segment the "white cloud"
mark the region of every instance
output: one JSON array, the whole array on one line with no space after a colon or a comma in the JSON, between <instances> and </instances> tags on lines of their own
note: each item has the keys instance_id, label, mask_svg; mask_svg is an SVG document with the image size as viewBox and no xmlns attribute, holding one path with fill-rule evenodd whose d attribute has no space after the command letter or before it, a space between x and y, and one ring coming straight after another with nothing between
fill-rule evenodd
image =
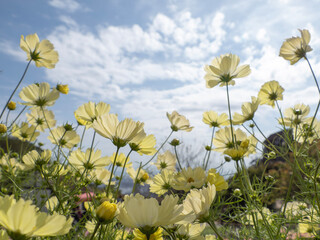
<instances>
[{"instance_id":1,"label":"white cloud","mask_svg":"<svg viewBox=\"0 0 320 240\"><path fill-rule=\"evenodd\" d=\"M81 7L81 6L77 1L73 0L50 0L48 4L56 8L57 8L70 12L74 12L82 8Z\"/></svg>"}]
</instances>

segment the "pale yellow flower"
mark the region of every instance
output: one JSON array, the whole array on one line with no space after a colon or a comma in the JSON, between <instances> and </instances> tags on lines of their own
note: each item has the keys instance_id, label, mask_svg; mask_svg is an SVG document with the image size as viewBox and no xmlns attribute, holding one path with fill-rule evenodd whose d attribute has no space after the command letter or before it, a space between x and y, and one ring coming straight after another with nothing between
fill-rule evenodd
<instances>
[{"instance_id":1,"label":"pale yellow flower","mask_svg":"<svg viewBox=\"0 0 320 240\"><path fill-rule=\"evenodd\" d=\"M1 231L0 229L0 239L3 240L10 240L10 239L6 231L2 229Z\"/></svg>"},{"instance_id":2,"label":"pale yellow flower","mask_svg":"<svg viewBox=\"0 0 320 240\"><path fill-rule=\"evenodd\" d=\"M43 40L40 42L37 33L33 33L35 34L27 35L25 40L23 34L21 37L20 42L20 46L22 50L24 50L27 54L27 59L28 61L33 60L35 63L37 67L45 67L50 69L54 68L59 59L58 53L54 50L54 47L52 43L48 40Z\"/></svg>"},{"instance_id":3,"label":"pale yellow flower","mask_svg":"<svg viewBox=\"0 0 320 240\"><path fill-rule=\"evenodd\" d=\"M117 155L116 161L115 165L118 167L123 167L125 163L126 157L127 156L123 153L121 153ZM109 158L108 164L109 162L109 164L113 164L115 159L116 153L112 153L114 154L110 157ZM126 168L131 168L132 166L132 162L130 162L130 158L128 157L126 164Z\"/></svg>"},{"instance_id":4,"label":"pale yellow flower","mask_svg":"<svg viewBox=\"0 0 320 240\"><path fill-rule=\"evenodd\" d=\"M45 202L45 205L48 211L53 212L54 212L55 208L58 207L59 203L59 201L57 197L55 196L54 196L50 198ZM68 203L66 202L64 202L62 203L63 207L66 207Z\"/></svg>"},{"instance_id":5,"label":"pale yellow flower","mask_svg":"<svg viewBox=\"0 0 320 240\"><path fill-rule=\"evenodd\" d=\"M227 189L228 189L228 184L225 180L224 177L219 174L216 169L212 168L213 169L209 169L206 181L211 184L214 184L216 188L216 191L221 191Z\"/></svg>"},{"instance_id":6,"label":"pale yellow flower","mask_svg":"<svg viewBox=\"0 0 320 240\"><path fill-rule=\"evenodd\" d=\"M56 87L56 88L60 93L64 94L68 94L69 90L69 89L68 85L64 85L58 84Z\"/></svg>"},{"instance_id":7,"label":"pale yellow flower","mask_svg":"<svg viewBox=\"0 0 320 240\"><path fill-rule=\"evenodd\" d=\"M32 108L31 113L28 113L26 114L28 122L32 125L36 127L36 129L42 132L46 129L49 128L53 128L57 122L55 121L53 112L45 109L41 110L41 109L37 107L38 108Z\"/></svg>"},{"instance_id":8,"label":"pale yellow flower","mask_svg":"<svg viewBox=\"0 0 320 240\"><path fill-rule=\"evenodd\" d=\"M171 128L174 132L175 131L181 130L189 132L191 131L193 127L191 127L189 121L185 116L181 115L176 111L173 111L170 115L167 111L167 117L171 124Z\"/></svg>"},{"instance_id":9,"label":"pale yellow flower","mask_svg":"<svg viewBox=\"0 0 320 240\"><path fill-rule=\"evenodd\" d=\"M71 153L68 159L69 163L70 164L77 169L81 171L85 170L89 170L106 167L109 161L108 157L101 157L101 150L98 150L94 151L89 148L84 152L83 152L79 149L76 150Z\"/></svg>"},{"instance_id":10,"label":"pale yellow flower","mask_svg":"<svg viewBox=\"0 0 320 240\"><path fill-rule=\"evenodd\" d=\"M136 122L131 119L127 118L120 122L119 123L118 117L114 114L104 114L103 116L99 116L93 123L93 127L98 134L111 140L114 145L118 147L123 147L127 145L127 143L131 141L139 132L143 130L144 123Z\"/></svg>"},{"instance_id":11,"label":"pale yellow flower","mask_svg":"<svg viewBox=\"0 0 320 240\"><path fill-rule=\"evenodd\" d=\"M50 161L51 157L52 154L50 150L45 150L40 153L42 154L39 154L39 152L35 150L31 150L33 151L30 151L22 157L22 160L24 163L25 168L29 170L34 168L37 166L41 166L46 164Z\"/></svg>"},{"instance_id":12,"label":"pale yellow flower","mask_svg":"<svg viewBox=\"0 0 320 240\"><path fill-rule=\"evenodd\" d=\"M251 100L252 98L252 102L247 102L243 103L241 108L242 112L242 115L238 113L234 113L233 118L233 124L238 125L243 123L249 120L252 120L256 111L257 111L260 102L259 98L253 97L252 95Z\"/></svg>"},{"instance_id":13,"label":"pale yellow flower","mask_svg":"<svg viewBox=\"0 0 320 240\"><path fill-rule=\"evenodd\" d=\"M27 141L32 142L36 140L36 139L40 134L40 133L36 131L36 127L31 125L30 127L27 122L22 122L20 126L19 126L16 124L13 125L11 133L12 133L12 136L16 137L22 141Z\"/></svg>"},{"instance_id":14,"label":"pale yellow flower","mask_svg":"<svg viewBox=\"0 0 320 240\"><path fill-rule=\"evenodd\" d=\"M149 239L146 234L142 233L138 228L135 228L133 232L134 238L133 240L163 240L162 233L162 228L158 227L156 231L151 234L150 233Z\"/></svg>"},{"instance_id":15,"label":"pale yellow flower","mask_svg":"<svg viewBox=\"0 0 320 240\"><path fill-rule=\"evenodd\" d=\"M98 185L103 184L107 185L109 184L109 180L110 178L111 172L104 168L99 168L101 169L95 169L91 171L90 172L90 176L91 176L93 181L95 181ZM116 183L113 181L111 181L110 185L114 185Z\"/></svg>"},{"instance_id":16,"label":"pale yellow flower","mask_svg":"<svg viewBox=\"0 0 320 240\"><path fill-rule=\"evenodd\" d=\"M138 169L137 172L134 168L131 167L127 168L126 169L126 170L128 174L134 182L136 179L137 184L144 186L144 183L150 184L151 182L150 178L149 180L149 175L145 170L141 169L140 170L138 176L137 175Z\"/></svg>"},{"instance_id":17,"label":"pale yellow flower","mask_svg":"<svg viewBox=\"0 0 320 240\"><path fill-rule=\"evenodd\" d=\"M0 161L0 165L4 168L9 170L12 169L14 173L18 170L23 170L25 169L24 165L23 165L19 162L18 162L16 158L11 157L10 158L8 154L5 154L1 157Z\"/></svg>"},{"instance_id":18,"label":"pale yellow flower","mask_svg":"<svg viewBox=\"0 0 320 240\"><path fill-rule=\"evenodd\" d=\"M284 90L280 85L278 81L272 80L274 81L265 82L267 83L263 84L258 94L258 98L260 99L260 103L261 105L266 104L272 106L274 109L275 105L275 101L278 100L283 100L283 94Z\"/></svg>"},{"instance_id":19,"label":"pale yellow flower","mask_svg":"<svg viewBox=\"0 0 320 240\"><path fill-rule=\"evenodd\" d=\"M294 37L290 38L283 42L283 43L280 49L280 53L279 56L283 57L284 59L289 60L291 65L295 64L297 62L302 58L306 58L306 53L312 51L312 49L309 45L310 39L311 37L309 31L305 29L301 31L299 28L300 34L301 32L301 37Z\"/></svg>"},{"instance_id":20,"label":"pale yellow flower","mask_svg":"<svg viewBox=\"0 0 320 240\"><path fill-rule=\"evenodd\" d=\"M187 224L183 224L179 226L177 231L176 232L178 239L179 239L198 240L201 234L205 228L206 226L206 224L193 223L189 223Z\"/></svg>"},{"instance_id":21,"label":"pale yellow flower","mask_svg":"<svg viewBox=\"0 0 320 240\"><path fill-rule=\"evenodd\" d=\"M183 209L183 214L187 215L188 214L193 214L195 215L195 219L199 220L200 222L205 221L206 218L209 217L209 211L212 203L213 203L216 193L216 189L215 185L208 184L208 186L201 189L194 189L190 190L190 191L183 202L184 210Z\"/></svg>"},{"instance_id":22,"label":"pale yellow flower","mask_svg":"<svg viewBox=\"0 0 320 240\"><path fill-rule=\"evenodd\" d=\"M152 179L152 183L150 183L150 192L158 194L159 196L165 194L171 187L172 189L172 183L174 176L174 172L166 169L164 169Z\"/></svg>"},{"instance_id":23,"label":"pale yellow flower","mask_svg":"<svg viewBox=\"0 0 320 240\"><path fill-rule=\"evenodd\" d=\"M62 146L61 147L70 149L76 146L80 141L80 137L74 130L68 131L66 131L64 127L61 126L51 130L49 137L48 135L48 139L54 144Z\"/></svg>"},{"instance_id":24,"label":"pale yellow flower","mask_svg":"<svg viewBox=\"0 0 320 240\"><path fill-rule=\"evenodd\" d=\"M105 114L109 113L110 109L110 105L103 102L96 103L89 101L89 102L82 105L75 111L75 116L78 122L88 127L88 128L92 127L92 125L93 121L97 119L97 117L101 116Z\"/></svg>"},{"instance_id":25,"label":"pale yellow flower","mask_svg":"<svg viewBox=\"0 0 320 240\"><path fill-rule=\"evenodd\" d=\"M279 124L291 127L297 127L297 126L306 122L306 118L310 111L310 107L308 105L300 104L295 104L294 107L290 108L288 108L284 111L284 115L283 119L281 118L278 119Z\"/></svg>"},{"instance_id":26,"label":"pale yellow flower","mask_svg":"<svg viewBox=\"0 0 320 240\"><path fill-rule=\"evenodd\" d=\"M145 154L146 155L151 155L155 154L157 150L156 150L155 146L156 144L156 140L153 134L147 136L145 132L144 131L140 131L140 133L135 136L129 143L130 148L134 151L138 152L141 155Z\"/></svg>"},{"instance_id":27,"label":"pale yellow flower","mask_svg":"<svg viewBox=\"0 0 320 240\"><path fill-rule=\"evenodd\" d=\"M228 149L232 149L235 148L232 138L231 129L230 127L226 127L221 129L216 132L214 137L213 140L212 140L215 147L214 151L223 152ZM235 140L237 145L238 145L247 138L246 134L240 129L233 129L234 139Z\"/></svg>"},{"instance_id":28,"label":"pale yellow flower","mask_svg":"<svg viewBox=\"0 0 320 240\"><path fill-rule=\"evenodd\" d=\"M23 88L19 94L19 97L25 102L20 104L31 106L37 106L41 107L50 106L54 105L55 101L59 98L59 91L54 88L51 91L49 83L43 82L42 83L36 84L32 84L28 86Z\"/></svg>"},{"instance_id":29,"label":"pale yellow flower","mask_svg":"<svg viewBox=\"0 0 320 240\"><path fill-rule=\"evenodd\" d=\"M201 188L205 183L206 179L206 175L204 169L200 167L193 169L189 166L186 170L184 167L181 171L176 174L172 183L173 188L177 190L182 190L186 192L193 188Z\"/></svg>"},{"instance_id":30,"label":"pale yellow flower","mask_svg":"<svg viewBox=\"0 0 320 240\"><path fill-rule=\"evenodd\" d=\"M263 223L264 223L263 217L267 222L271 223L272 219L271 216L271 212L268 208L264 207L261 207L263 208L259 211L256 209L250 211L245 215L243 219L245 224L248 225L255 225L254 220L252 214L256 216L255 217L256 221ZM261 213L262 211L262 215Z\"/></svg>"},{"instance_id":31,"label":"pale yellow flower","mask_svg":"<svg viewBox=\"0 0 320 240\"><path fill-rule=\"evenodd\" d=\"M165 169L173 171L176 171L176 164L177 160L175 155L173 154L168 150L162 154L159 154L157 157L157 162L153 164L160 170L160 171Z\"/></svg>"},{"instance_id":32,"label":"pale yellow flower","mask_svg":"<svg viewBox=\"0 0 320 240\"><path fill-rule=\"evenodd\" d=\"M307 204L303 202L294 201L292 202L288 202L286 206L286 209L285 214L286 218L291 219L292 219L299 216L299 217L306 216L306 209L308 208ZM284 206L282 206L281 211L283 211Z\"/></svg>"},{"instance_id":33,"label":"pale yellow flower","mask_svg":"<svg viewBox=\"0 0 320 240\"><path fill-rule=\"evenodd\" d=\"M211 110L203 113L203 119L202 121L206 124L207 124L211 127L215 127L226 126L230 124L230 122L227 114L225 113L220 114L222 115L218 115L218 113Z\"/></svg>"},{"instance_id":34,"label":"pale yellow flower","mask_svg":"<svg viewBox=\"0 0 320 240\"><path fill-rule=\"evenodd\" d=\"M204 69L206 72L204 79L206 80L206 84L207 88L212 88L219 84L220 84L220 87L227 85L225 84L231 85L235 84L234 78L240 78L248 76L251 72L249 65L243 65L238 67L240 59L237 55L231 54L224 54L217 57L212 61L211 65L206 65Z\"/></svg>"},{"instance_id":35,"label":"pale yellow flower","mask_svg":"<svg viewBox=\"0 0 320 240\"><path fill-rule=\"evenodd\" d=\"M225 154L229 156L234 160L239 160L245 156L247 154L249 147L250 142L249 139L246 139L242 141L237 141L237 145L235 147L228 149L225 150L224 153Z\"/></svg>"},{"instance_id":36,"label":"pale yellow flower","mask_svg":"<svg viewBox=\"0 0 320 240\"><path fill-rule=\"evenodd\" d=\"M148 228L153 227L166 226L177 223L185 217L181 214L183 210L183 206L178 203L180 197L175 197L171 195L166 195L162 201L160 206L158 202L155 198L146 199L142 195L138 194L134 195L130 195L126 195L123 203L119 207L120 212L117 218L124 226L131 228L139 228L141 231L144 227Z\"/></svg>"},{"instance_id":37,"label":"pale yellow flower","mask_svg":"<svg viewBox=\"0 0 320 240\"><path fill-rule=\"evenodd\" d=\"M72 226L73 218L66 219L66 217L62 215L57 214L49 215L46 213L39 211L36 206L31 204L33 203L29 200L26 201L20 197L20 201L16 201L13 196L0 197L0 225L5 228L8 232L9 236L14 235L18 238L18 235L28 237L33 237L54 236L58 236L63 235L68 233Z\"/></svg>"}]
</instances>

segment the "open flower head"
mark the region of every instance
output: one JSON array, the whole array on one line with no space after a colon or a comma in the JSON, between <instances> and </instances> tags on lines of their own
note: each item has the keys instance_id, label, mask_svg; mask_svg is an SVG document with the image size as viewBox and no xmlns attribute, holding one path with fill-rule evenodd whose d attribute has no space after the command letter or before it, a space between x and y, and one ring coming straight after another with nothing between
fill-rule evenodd
<instances>
[{"instance_id":1,"label":"open flower head","mask_svg":"<svg viewBox=\"0 0 320 240\"><path fill-rule=\"evenodd\" d=\"M283 43L280 49L280 54L278 55L284 58L284 59L289 60L291 65L295 64L297 62L302 58L306 57L306 53L312 51L312 49L309 45L310 39L311 37L309 31L305 29L301 30L299 28L300 34L301 32L301 37L294 37L290 38L283 42Z\"/></svg>"},{"instance_id":2,"label":"open flower head","mask_svg":"<svg viewBox=\"0 0 320 240\"><path fill-rule=\"evenodd\" d=\"M41 108L37 107L33 108L32 107L31 113L28 113L26 114L28 122L32 125L36 127L36 129L42 132L46 129L48 128L52 128L55 126L56 122L55 118L54 120L54 115L52 111L45 109L41 110Z\"/></svg>"},{"instance_id":3,"label":"open flower head","mask_svg":"<svg viewBox=\"0 0 320 240\"><path fill-rule=\"evenodd\" d=\"M126 195L123 204L120 205L119 210L118 220L125 226L131 228L139 228L143 233L145 229L153 228L155 232L159 226L167 226L178 222L184 219L185 216L182 216L183 206L179 204L178 205L179 197L175 197L171 195L166 195L162 201L160 206L156 198L151 198L145 199L142 195L138 194L134 195Z\"/></svg>"},{"instance_id":4,"label":"open flower head","mask_svg":"<svg viewBox=\"0 0 320 240\"><path fill-rule=\"evenodd\" d=\"M247 102L243 103L241 108L242 112L242 114L236 113L234 113L233 118L233 123L236 125L241 124L249 120L252 120L256 111L257 111L260 102L259 98L253 97L253 96L251 97L252 101L251 102Z\"/></svg>"},{"instance_id":5,"label":"open flower head","mask_svg":"<svg viewBox=\"0 0 320 240\"><path fill-rule=\"evenodd\" d=\"M89 128L93 126L92 125L93 121L97 119L97 117L101 116L107 113L109 113L110 109L110 105L103 102L96 103L89 101L89 102L82 105L75 111L75 114L77 121L83 125L84 125Z\"/></svg>"},{"instance_id":6,"label":"open flower head","mask_svg":"<svg viewBox=\"0 0 320 240\"><path fill-rule=\"evenodd\" d=\"M42 83L36 84L32 84L28 86L23 88L19 94L19 97L25 102L20 104L31 106L37 106L41 107L50 106L54 105L55 101L59 98L59 91L54 88L51 91L49 83L43 82Z\"/></svg>"},{"instance_id":7,"label":"open flower head","mask_svg":"<svg viewBox=\"0 0 320 240\"><path fill-rule=\"evenodd\" d=\"M181 224L176 232L177 235L179 240L182 239L198 240L203 239L200 237L206 226L206 224L194 223L189 223L187 224Z\"/></svg>"},{"instance_id":8,"label":"open flower head","mask_svg":"<svg viewBox=\"0 0 320 240\"><path fill-rule=\"evenodd\" d=\"M230 122L227 114L226 113L222 113L220 116L218 113L211 110L203 113L203 122L211 127L215 127L226 126L230 124Z\"/></svg>"},{"instance_id":9,"label":"open flower head","mask_svg":"<svg viewBox=\"0 0 320 240\"><path fill-rule=\"evenodd\" d=\"M118 117L114 114L104 114L103 116L99 116L93 123L93 127L98 134L111 140L114 145L118 147L123 147L127 145L139 132L143 130L144 123L139 122L135 122L134 120L127 118L120 122L119 123Z\"/></svg>"},{"instance_id":10,"label":"open flower head","mask_svg":"<svg viewBox=\"0 0 320 240\"><path fill-rule=\"evenodd\" d=\"M156 140L153 134L149 135L146 135L146 134L143 129L143 131L140 131L129 143L130 148L134 151L138 152L141 155L145 154L146 155L154 155L156 152L157 151L155 147L156 143Z\"/></svg>"},{"instance_id":11,"label":"open flower head","mask_svg":"<svg viewBox=\"0 0 320 240\"><path fill-rule=\"evenodd\" d=\"M13 125L12 130L12 136L16 137L22 141L27 141L32 142L36 140L36 139L40 134L40 133L36 131L36 127L31 125L31 126L26 122L22 122L20 126L19 126L16 124Z\"/></svg>"},{"instance_id":12,"label":"open flower head","mask_svg":"<svg viewBox=\"0 0 320 240\"><path fill-rule=\"evenodd\" d=\"M310 107L308 105L300 104L295 104L294 107L290 108L287 108L284 113L284 117L283 119L281 118L278 119L279 124L291 127L296 127L301 124L305 123L307 120L307 115L308 115L310 111Z\"/></svg>"},{"instance_id":13,"label":"open flower head","mask_svg":"<svg viewBox=\"0 0 320 240\"><path fill-rule=\"evenodd\" d=\"M186 197L186 198L183 203L184 207L183 213L188 214L192 213L194 214L196 219L200 221L200 222L205 221L206 218L209 217L209 210L214 199L216 194L216 189L215 185L208 184L208 186L201 189L194 189L190 190L190 192Z\"/></svg>"},{"instance_id":14,"label":"open flower head","mask_svg":"<svg viewBox=\"0 0 320 240\"><path fill-rule=\"evenodd\" d=\"M48 40L44 40L40 41L37 34L35 32L34 34L28 35L27 35L25 39L23 35L22 34L20 41L20 45L21 49L25 51L27 54L27 59L28 61L33 60L35 63L37 67L45 67L50 69L54 68L59 59L58 53L54 50L54 47L52 43Z\"/></svg>"},{"instance_id":15,"label":"open flower head","mask_svg":"<svg viewBox=\"0 0 320 240\"><path fill-rule=\"evenodd\" d=\"M35 150L31 150L33 151L30 151L22 157L22 160L26 169L32 169L36 167L37 166L41 167L41 166L46 164L50 161L51 157L52 154L50 150L46 150L42 151L39 155L39 152Z\"/></svg>"},{"instance_id":16,"label":"open flower head","mask_svg":"<svg viewBox=\"0 0 320 240\"><path fill-rule=\"evenodd\" d=\"M52 130L48 138L53 144L59 145L63 148L67 148L70 149L76 146L80 141L80 136L73 130L68 131L62 126L61 126Z\"/></svg>"},{"instance_id":17,"label":"open flower head","mask_svg":"<svg viewBox=\"0 0 320 240\"><path fill-rule=\"evenodd\" d=\"M127 167L126 170L128 174L133 181L136 181L136 183L141 185L144 186L144 183L150 184L151 182L150 178L149 180L149 175L144 169L140 169L139 174L137 169L136 171L133 167L132 167Z\"/></svg>"},{"instance_id":18,"label":"open flower head","mask_svg":"<svg viewBox=\"0 0 320 240\"><path fill-rule=\"evenodd\" d=\"M238 67L240 59L237 55L231 54L224 54L217 57L212 61L211 65L206 65L204 69L206 73L205 77L206 83L207 88L212 88L219 84L220 87L227 85L234 85L235 83L234 78L240 78L245 77L249 75L251 71L249 65L242 65Z\"/></svg>"},{"instance_id":19,"label":"open flower head","mask_svg":"<svg viewBox=\"0 0 320 240\"><path fill-rule=\"evenodd\" d=\"M162 233L163 231L161 227L158 227L156 231L150 234L148 234L149 235L149 239L147 235L141 232L138 228L135 228L133 232L134 238L133 240L163 240L163 235Z\"/></svg>"},{"instance_id":20,"label":"open flower head","mask_svg":"<svg viewBox=\"0 0 320 240\"><path fill-rule=\"evenodd\" d=\"M230 127L227 127L220 129L216 132L214 137L213 139L213 143L215 147L214 150L219 152L223 152L228 149L231 149L236 148L235 143L234 145L232 138L231 129ZM245 133L240 129L233 129L233 131L235 142L238 145L240 145L242 141L243 141L248 138L247 137Z\"/></svg>"},{"instance_id":21,"label":"open flower head","mask_svg":"<svg viewBox=\"0 0 320 240\"><path fill-rule=\"evenodd\" d=\"M31 237L58 236L66 234L71 230L73 218L66 219L66 217L62 215L57 214L49 215L46 213L39 211L35 205L34 206L30 200L25 201L22 197L18 202L11 196L6 196L4 197L0 197L0 225L7 230L10 237L14 239L20 239L21 236L27 237Z\"/></svg>"},{"instance_id":22,"label":"open flower head","mask_svg":"<svg viewBox=\"0 0 320 240\"><path fill-rule=\"evenodd\" d=\"M174 172L166 169L164 169L152 179L152 183L150 183L150 192L158 194L159 196L165 194L171 187L172 189L172 183L174 176Z\"/></svg>"},{"instance_id":23,"label":"open flower head","mask_svg":"<svg viewBox=\"0 0 320 240\"><path fill-rule=\"evenodd\" d=\"M266 104L272 106L274 109L275 105L275 101L282 100L283 100L283 94L284 90L280 85L278 81L272 80L263 84L258 94L258 98L260 99L260 103L261 105Z\"/></svg>"},{"instance_id":24,"label":"open flower head","mask_svg":"<svg viewBox=\"0 0 320 240\"><path fill-rule=\"evenodd\" d=\"M126 168L131 168L132 166L132 162L130 162L130 158L128 156L128 159L124 153L122 153L118 154L116 160L115 157L116 157L116 153L114 152L109 158L109 164L113 164L115 159L116 161L115 164L118 167L124 167L124 164Z\"/></svg>"},{"instance_id":25,"label":"open flower head","mask_svg":"<svg viewBox=\"0 0 320 240\"><path fill-rule=\"evenodd\" d=\"M108 185L109 183L111 172L104 168L99 168L95 169L94 168L91 172L90 170L90 175L93 181L98 185L103 184ZM115 185L115 182L113 181L111 181L110 185Z\"/></svg>"},{"instance_id":26,"label":"open flower head","mask_svg":"<svg viewBox=\"0 0 320 240\"><path fill-rule=\"evenodd\" d=\"M185 116L181 115L176 111L173 111L171 114L167 113L167 116L171 124L171 128L174 132L175 131L181 130L189 132L191 131L193 127L191 127L189 121Z\"/></svg>"},{"instance_id":27,"label":"open flower head","mask_svg":"<svg viewBox=\"0 0 320 240\"><path fill-rule=\"evenodd\" d=\"M205 172L202 167L198 167L194 169L193 170L190 166L186 169L184 168L179 172L175 175L174 179L172 184L174 189L178 190L182 190L186 192L193 188L201 188L204 184L206 179L206 175Z\"/></svg>"},{"instance_id":28,"label":"open flower head","mask_svg":"<svg viewBox=\"0 0 320 240\"><path fill-rule=\"evenodd\" d=\"M69 162L72 166L81 171L86 170L84 169L89 170L101 168L105 167L109 161L109 157L101 157L101 151L99 150L94 151L89 148L84 152L83 152L79 149L76 150L71 153L68 159Z\"/></svg>"},{"instance_id":29,"label":"open flower head","mask_svg":"<svg viewBox=\"0 0 320 240\"><path fill-rule=\"evenodd\" d=\"M173 154L168 150L162 154L160 154L157 156L157 160L154 164L157 168L158 169L161 171L165 169L172 171L176 171L176 164L177 160L175 155Z\"/></svg>"}]
</instances>

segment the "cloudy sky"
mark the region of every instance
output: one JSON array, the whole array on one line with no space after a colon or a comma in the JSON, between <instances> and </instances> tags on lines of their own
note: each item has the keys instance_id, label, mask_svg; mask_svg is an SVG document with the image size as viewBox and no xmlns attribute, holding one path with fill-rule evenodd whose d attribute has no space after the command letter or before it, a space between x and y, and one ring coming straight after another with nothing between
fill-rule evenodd
<instances>
[{"instance_id":1,"label":"cloudy sky","mask_svg":"<svg viewBox=\"0 0 320 240\"><path fill-rule=\"evenodd\" d=\"M55 69L47 69L31 67L21 87L36 82L47 81L54 86L58 83L69 84L70 94L59 99L53 109L59 123L74 122L73 113L78 106L91 100L96 102L103 101L110 104L112 113L117 113L121 119L126 117L145 122L146 132L155 134L159 145L170 132L169 123L165 113L175 110L187 117L195 128L191 133L178 133L174 136L180 138L188 145L203 146L209 143L211 131L202 121L202 112L209 110L227 112L226 92L224 88L217 87L210 89L205 88L204 72L203 68L215 57L225 53L232 53L240 56L241 64L250 64L252 72L248 77L236 80L236 85L231 88L231 97L232 111L239 111L242 102L250 101L251 96L256 96L262 84L267 81L278 80L285 89L284 101L280 105L284 109L298 103L310 104L314 109L318 96L315 86L306 62L302 61L293 66L278 56L281 44L287 38L299 35L298 29L308 29L311 34L311 45L314 50L308 55L317 76L319 73L320 61L318 52L320 48L319 0L302 1L298 0L248 0L244 1L190 0L95 0L91 1L69 0L12 0L3 2L0 11L0 70L1 94L0 103L2 107L19 79L27 63L25 54L19 47L20 36L37 33L40 39L49 39L54 45L59 54L60 59ZM256 120L267 134L277 131L276 120L277 112L269 106L261 106L258 111ZM19 101L17 95L14 100Z\"/></svg>"}]
</instances>

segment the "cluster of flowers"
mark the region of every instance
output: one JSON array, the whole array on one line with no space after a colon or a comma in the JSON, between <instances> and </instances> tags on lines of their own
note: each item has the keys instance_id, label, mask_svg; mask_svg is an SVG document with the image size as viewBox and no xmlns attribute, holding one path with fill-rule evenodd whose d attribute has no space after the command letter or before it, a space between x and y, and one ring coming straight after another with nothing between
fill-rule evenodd
<instances>
[{"instance_id":1,"label":"cluster of flowers","mask_svg":"<svg viewBox=\"0 0 320 240\"><path fill-rule=\"evenodd\" d=\"M65 235L76 236L77 229L85 228L92 240L96 235L108 234L115 239L207 239L223 239L216 226L212 214L212 205L220 191L228 189L228 184L215 168L207 169L212 150L222 153L227 161L234 160L238 167L239 172L245 175L244 158L255 153L259 139L247 129L248 134L234 125L242 125L248 121L252 122L252 127L258 127L254 120L254 116L259 106L265 104L279 108L278 101L283 99L283 89L278 82L274 80L263 84L257 96L251 96L252 101L243 103L240 113L231 114L228 87L236 84L234 79L248 76L251 71L249 65L238 66L240 61L239 56L232 54L225 54L214 59L210 65L205 66L206 87L226 86L228 100L229 114L208 111L203 114L203 122L212 128L212 137L202 166L183 168L178 156L167 151L162 154L158 153L174 132L181 131L191 132L192 128L188 120L177 112L166 113L171 125L171 132L166 141L157 150L155 135L145 133L144 123L127 118L119 120L117 114L110 113L110 104L89 102L82 105L73 113L78 124L76 129L68 123L57 127L54 113L47 108L53 106L61 94L68 94L69 86L59 84L52 89L49 83L37 83L24 87L19 94L24 108L18 116L29 106L29 111L26 115L26 121L16 125L16 119L9 125L8 114L16 109L16 103L11 100L23 77L10 97L0 116L0 134L6 141L6 150L0 153L1 179L11 179L11 188L7 189L1 188L0 205L0 239L27 239L33 237L58 236ZM300 143L311 143L318 138L320 131L320 122L314 117L308 117L311 108L303 104L298 104L285 111L279 122L284 127L294 128L294 140ZM33 60L37 67L54 68L58 60L58 54L51 43L47 40L40 41L37 34L21 37L20 47L27 53L28 67ZM72 210L75 206L74 194L84 190L91 183L106 185L102 197L92 196L92 201L85 204L90 221L81 220L77 226L71 216ZM282 45L279 55L294 64L302 58L306 58L306 53L312 50L309 45L310 35L307 30L301 30L301 36L288 39ZM30 197L24 193L23 184L18 186L18 176L25 174L30 176L32 172L38 173L44 184L52 193L46 196L44 204L35 206L31 201L24 198L36 200L36 196ZM55 149L21 151L20 154L12 152L8 144L9 136L15 137L24 142L36 142L41 132L46 132ZM133 193L137 184L150 184L150 192L156 194L162 203L155 198L146 198L139 194L125 195L123 201L118 200L119 191L125 171L134 181ZM102 156L101 151L93 148L96 134L110 140L116 150L112 156ZM135 170L129 156L133 151L141 155L150 155L151 159ZM84 150L82 144L86 130L93 130L92 146ZM145 167L153 164L160 172L151 178ZM246 195L248 189L252 191L250 180L246 178L242 194ZM249 225L260 217L251 215L246 221ZM215 234L201 234L208 225ZM175 138L170 144L175 148L181 143ZM71 181L73 185L68 191L67 186L60 186ZM5 122L1 120L6 108L8 112ZM83 127L82 138L76 132ZM129 147L129 153L121 152L125 147ZM39 210L45 206L47 213ZM288 206L284 211L293 208ZM156 155L156 161L152 162Z\"/></svg>"}]
</instances>

